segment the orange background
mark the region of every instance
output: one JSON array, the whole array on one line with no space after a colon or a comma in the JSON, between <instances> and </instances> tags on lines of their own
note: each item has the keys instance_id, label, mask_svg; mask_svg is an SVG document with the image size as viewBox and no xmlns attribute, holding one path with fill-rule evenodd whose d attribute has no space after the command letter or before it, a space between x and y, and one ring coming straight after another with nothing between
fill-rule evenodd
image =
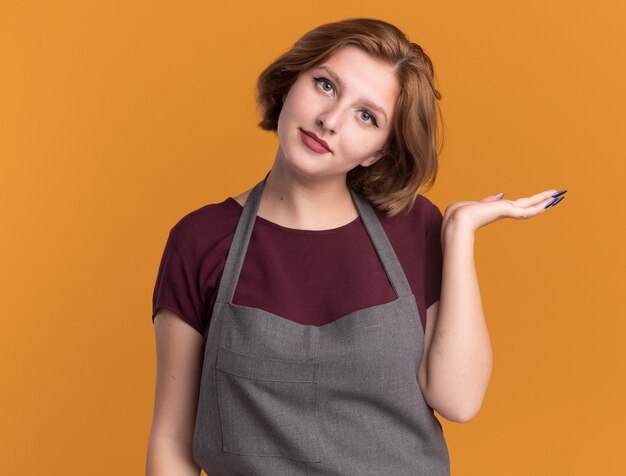
<instances>
[{"instance_id":1,"label":"orange background","mask_svg":"<svg viewBox=\"0 0 626 476\"><path fill-rule=\"evenodd\" d=\"M446 130L439 177L427 196L443 210L453 201L477 199L503 191L510 200L552 188L570 190L559 206L529 221L505 219L478 230L475 247L477 270L494 353L494 372L480 414L466 425L442 420L454 475L617 475L624 467L625 338L624 281L626 237L623 206L626 60L623 1L423 2L352 0L341 2L166 2L162 1L4 2L0 8L0 156L2 223L0 260L2 297L0 432L2 474L143 474L153 408L156 356L150 306L154 282L169 229L187 212L240 193L257 183L271 167L277 144L275 136L255 127L254 88L258 73L306 31L322 23L357 16L379 17L399 26L430 55L436 69Z\"/></svg>"}]
</instances>

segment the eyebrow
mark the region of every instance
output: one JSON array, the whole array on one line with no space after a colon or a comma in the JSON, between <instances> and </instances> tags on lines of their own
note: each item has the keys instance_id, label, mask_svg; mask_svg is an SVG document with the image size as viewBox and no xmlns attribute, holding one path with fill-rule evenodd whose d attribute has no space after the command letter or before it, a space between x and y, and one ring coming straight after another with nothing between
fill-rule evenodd
<instances>
[{"instance_id":1,"label":"eyebrow","mask_svg":"<svg viewBox=\"0 0 626 476\"><path fill-rule=\"evenodd\" d=\"M383 115L386 121L388 120L387 116L383 108L371 100L366 98L362 100L363 103L372 109L377 111ZM345 84L329 67L322 65L317 68L323 69L327 72L330 77L334 80L343 88Z\"/></svg>"}]
</instances>

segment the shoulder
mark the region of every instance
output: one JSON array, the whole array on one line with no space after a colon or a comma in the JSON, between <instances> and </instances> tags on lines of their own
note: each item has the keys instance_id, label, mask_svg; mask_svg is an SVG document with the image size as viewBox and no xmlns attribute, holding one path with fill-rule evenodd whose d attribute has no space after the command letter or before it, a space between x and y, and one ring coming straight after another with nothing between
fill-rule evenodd
<instances>
[{"instance_id":1,"label":"shoulder","mask_svg":"<svg viewBox=\"0 0 626 476\"><path fill-rule=\"evenodd\" d=\"M181 245L190 250L198 251L216 243L233 235L239 218L243 209L231 196L220 202L208 204L193 210L182 216L172 227L170 232Z\"/></svg>"},{"instance_id":2,"label":"shoulder","mask_svg":"<svg viewBox=\"0 0 626 476\"><path fill-rule=\"evenodd\" d=\"M436 215L443 216L438 206L426 197L420 194L417 198L413 209L417 209L419 213L423 214L424 216L432 218L438 216Z\"/></svg>"},{"instance_id":3,"label":"shoulder","mask_svg":"<svg viewBox=\"0 0 626 476\"><path fill-rule=\"evenodd\" d=\"M376 212L381 222L385 228L396 229L407 229L407 227L413 230L420 229L427 231L435 224L442 220L442 214L438 206L428 198L420 194L416 198L415 202L411 208L403 211L393 217L387 217L383 210L375 206Z\"/></svg>"}]
</instances>

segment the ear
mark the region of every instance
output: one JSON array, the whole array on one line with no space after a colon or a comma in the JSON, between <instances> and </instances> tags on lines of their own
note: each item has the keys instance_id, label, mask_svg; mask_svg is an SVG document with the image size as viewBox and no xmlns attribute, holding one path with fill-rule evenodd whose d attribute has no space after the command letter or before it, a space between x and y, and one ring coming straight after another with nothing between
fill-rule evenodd
<instances>
[{"instance_id":1,"label":"ear","mask_svg":"<svg viewBox=\"0 0 626 476\"><path fill-rule=\"evenodd\" d=\"M366 159L362 162L359 164L363 167L368 167L374 164L386 154L386 152L384 149L380 149L372 156Z\"/></svg>"}]
</instances>

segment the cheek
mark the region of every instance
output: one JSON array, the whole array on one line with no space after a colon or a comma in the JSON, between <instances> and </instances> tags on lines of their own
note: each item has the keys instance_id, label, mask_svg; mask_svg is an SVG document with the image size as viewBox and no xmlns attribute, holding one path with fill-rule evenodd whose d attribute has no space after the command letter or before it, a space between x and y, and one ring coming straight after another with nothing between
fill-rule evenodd
<instances>
[{"instance_id":1,"label":"cheek","mask_svg":"<svg viewBox=\"0 0 626 476\"><path fill-rule=\"evenodd\" d=\"M277 123L277 135L281 141L284 134L285 125L285 121L288 116L288 109L287 109L284 104L279 115Z\"/></svg>"},{"instance_id":2,"label":"cheek","mask_svg":"<svg viewBox=\"0 0 626 476\"><path fill-rule=\"evenodd\" d=\"M284 107L279 116L279 118L277 124L277 134L279 141L279 142L283 142L285 137L285 111Z\"/></svg>"},{"instance_id":3,"label":"cheek","mask_svg":"<svg viewBox=\"0 0 626 476\"><path fill-rule=\"evenodd\" d=\"M294 106L293 102L288 99L286 103L283 106L279 115L277 126L277 133L278 137L281 142L291 140L297 132L296 130L301 124L303 122L299 116L298 111Z\"/></svg>"},{"instance_id":4,"label":"cheek","mask_svg":"<svg viewBox=\"0 0 626 476\"><path fill-rule=\"evenodd\" d=\"M290 95L283 104L279 115L278 122L278 128L284 128L286 122L290 121L293 116L294 112L293 107L294 109L293 99Z\"/></svg>"},{"instance_id":5,"label":"cheek","mask_svg":"<svg viewBox=\"0 0 626 476\"><path fill-rule=\"evenodd\" d=\"M369 155L378 150L382 147L382 145L379 138L375 137L375 133L369 130L366 130L362 127L355 125L351 135L352 138L349 142L351 149L356 153L363 155Z\"/></svg>"},{"instance_id":6,"label":"cheek","mask_svg":"<svg viewBox=\"0 0 626 476\"><path fill-rule=\"evenodd\" d=\"M294 103L292 98L287 98L286 102L282 105L281 111L279 115L279 121L278 119L279 124L284 123L293 119L294 115L296 115L297 111L294 107Z\"/></svg>"}]
</instances>

